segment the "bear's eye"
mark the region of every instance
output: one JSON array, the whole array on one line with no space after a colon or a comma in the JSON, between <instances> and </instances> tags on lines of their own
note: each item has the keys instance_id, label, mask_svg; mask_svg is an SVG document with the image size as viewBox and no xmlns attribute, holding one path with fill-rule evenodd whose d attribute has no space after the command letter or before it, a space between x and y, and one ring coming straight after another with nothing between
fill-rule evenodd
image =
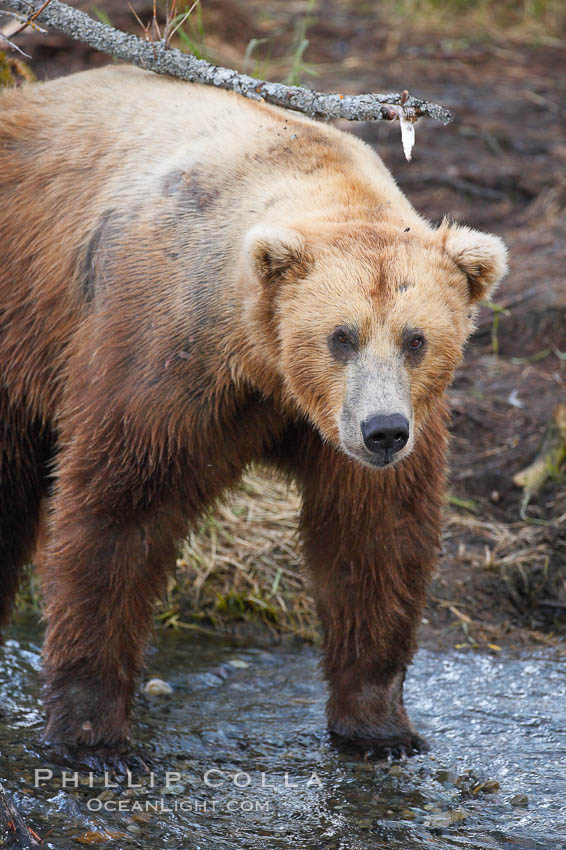
<instances>
[{"instance_id":1,"label":"bear's eye","mask_svg":"<svg viewBox=\"0 0 566 850\"><path fill-rule=\"evenodd\" d=\"M425 343L424 337L418 334L413 336L410 340L408 344L409 349L413 351L417 351L423 347Z\"/></svg>"},{"instance_id":2,"label":"bear's eye","mask_svg":"<svg viewBox=\"0 0 566 850\"><path fill-rule=\"evenodd\" d=\"M424 353L426 346L426 338L422 332L414 329L407 329L403 335L403 342L405 350L413 363L420 361L424 355Z\"/></svg>"},{"instance_id":3,"label":"bear's eye","mask_svg":"<svg viewBox=\"0 0 566 850\"><path fill-rule=\"evenodd\" d=\"M328 338L328 346L332 355L341 362L345 362L357 348L358 340L358 336L355 329L347 327L337 327Z\"/></svg>"}]
</instances>

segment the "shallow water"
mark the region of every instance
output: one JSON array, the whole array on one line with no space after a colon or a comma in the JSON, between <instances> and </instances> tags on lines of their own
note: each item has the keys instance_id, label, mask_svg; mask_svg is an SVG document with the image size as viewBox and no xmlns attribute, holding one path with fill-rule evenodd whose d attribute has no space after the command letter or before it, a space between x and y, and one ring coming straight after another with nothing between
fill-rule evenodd
<instances>
[{"instance_id":1,"label":"shallow water","mask_svg":"<svg viewBox=\"0 0 566 850\"><path fill-rule=\"evenodd\" d=\"M2 782L29 824L44 838L46 848L73 848L107 839L107 847L208 849L263 848L362 850L373 848L513 848L519 850L566 848L566 712L563 664L550 652L498 656L420 651L406 681L406 701L414 722L431 744L431 753L392 765L351 761L332 750L324 731L324 688L317 666L317 651L300 645L263 649L164 633L150 660L149 673L172 684L172 696L141 697L136 711L135 737L157 763L155 776L132 780L143 788L105 788L101 777L88 788L88 775L66 776L71 786L63 789L60 768L40 787L35 787L34 769L46 769L36 749L42 724L38 695L40 630L34 625L14 625L0 654L0 745ZM528 795L521 807L516 795Z\"/></svg>"}]
</instances>

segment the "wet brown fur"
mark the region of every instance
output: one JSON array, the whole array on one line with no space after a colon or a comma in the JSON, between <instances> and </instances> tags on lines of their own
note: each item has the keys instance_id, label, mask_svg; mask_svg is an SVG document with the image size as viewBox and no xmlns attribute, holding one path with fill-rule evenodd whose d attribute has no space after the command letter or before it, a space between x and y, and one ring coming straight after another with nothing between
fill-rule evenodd
<instances>
[{"instance_id":1,"label":"wet brown fur","mask_svg":"<svg viewBox=\"0 0 566 850\"><path fill-rule=\"evenodd\" d=\"M175 546L207 506L236 484L251 461L269 462L297 480L304 496L300 525L324 635L324 667L329 686L329 727L342 738L410 749L419 744L402 704L402 680L415 648L415 634L438 547L447 436L443 396L470 328L469 305L502 275L504 258L491 263L488 249L470 257L468 233L446 224L437 232L416 214L376 155L358 140L331 128L229 94L172 81L127 68L111 68L0 95L0 473L0 619L7 622L20 568L30 557L36 540L41 500L49 493L48 542L41 556L47 630L43 657L48 740L76 747L120 747L128 740L130 708L151 625L153 607L175 557ZM411 374L417 441L407 460L379 471L355 463L340 451L336 420L344 389L343 371L330 361L325 337L341 317L345 302L358 320L363 341L377 358L400 345L408 317L431 336L432 350ZM249 229L262 225L294 229L296 244L277 247L268 235L255 241L251 257L241 249Z\"/></svg>"}]
</instances>

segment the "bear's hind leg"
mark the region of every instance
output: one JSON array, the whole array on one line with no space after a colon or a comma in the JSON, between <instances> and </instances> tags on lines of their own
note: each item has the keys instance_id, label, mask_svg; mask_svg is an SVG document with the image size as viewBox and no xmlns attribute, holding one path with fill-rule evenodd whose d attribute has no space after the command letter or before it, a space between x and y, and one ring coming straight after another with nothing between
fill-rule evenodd
<instances>
[{"instance_id":1,"label":"bear's hind leg","mask_svg":"<svg viewBox=\"0 0 566 850\"><path fill-rule=\"evenodd\" d=\"M47 627L43 651L44 706L48 715L44 741L79 762L85 751L104 761L128 749L131 704L151 629L154 606L164 588L167 570L175 564L175 544L184 529L184 519L173 501L165 500L149 509L134 506L135 493L122 489L118 478L125 473L122 466L115 478L109 468L107 488L94 494L85 483L78 485L76 470L70 470L64 458L53 510L51 534L43 577ZM92 479L97 480L96 470L91 468Z\"/></svg>"},{"instance_id":2,"label":"bear's hind leg","mask_svg":"<svg viewBox=\"0 0 566 850\"><path fill-rule=\"evenodd\" d=\"M57 486L51 504L50 537L42 573L47 628L43 651L44 706L48 717L43 740L70 761L98 766L115 762L118 756L129 749L130 709L153 623L154 604L164 589L168 569L174 567L177 541L183 537L192 514L184 486L192 467L155 432L150 437L124 423L123 417L89 417L81 411L72 427L65 422L59 454Z\"/></svg>"},{"instance_id":3,"label":"bear's hind leg","mask_svg":"<svg viewBox=\"0 0 566 850\"><path fill-rule=\"evenodd\" d=\"M49 463L54 451L54 440L49 428L38 422L30 422L23 413L14 409L0 393L0 627L6 624L9 618L18 584L21 569L32 557L38 533L41 501L47 493L49 485Z\"/></svg>"}]
</instances>

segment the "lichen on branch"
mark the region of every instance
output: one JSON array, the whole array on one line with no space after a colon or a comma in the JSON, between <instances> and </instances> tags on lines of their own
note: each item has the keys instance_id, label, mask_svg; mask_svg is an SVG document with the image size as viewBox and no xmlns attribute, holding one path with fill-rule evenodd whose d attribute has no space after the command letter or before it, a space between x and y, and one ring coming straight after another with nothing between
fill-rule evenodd
<instances>
[{"instance_id":1,"label":"lichen on branch","mask_svg":"<svg viewBox=\"0 0 566 850\"><path fill-rule=\"evenodd\" d=\"M402 109L404 121L414 121L423 115L448 124L452 119L450 112L443 107L403 93L372 93L357 95L317 92L300 87L259 80L231 69L217 66L168 46L164 41L150 42L92 19L85 13L57 0L51 0L37 16L37 20L95 49L153 72L231 90L249 98L261 100L315 117L327 119L368 120L397 120ZM39 0L3 0L3 5L29 18L37 14L44 2Z\"/></svg>"}]
</instances>

